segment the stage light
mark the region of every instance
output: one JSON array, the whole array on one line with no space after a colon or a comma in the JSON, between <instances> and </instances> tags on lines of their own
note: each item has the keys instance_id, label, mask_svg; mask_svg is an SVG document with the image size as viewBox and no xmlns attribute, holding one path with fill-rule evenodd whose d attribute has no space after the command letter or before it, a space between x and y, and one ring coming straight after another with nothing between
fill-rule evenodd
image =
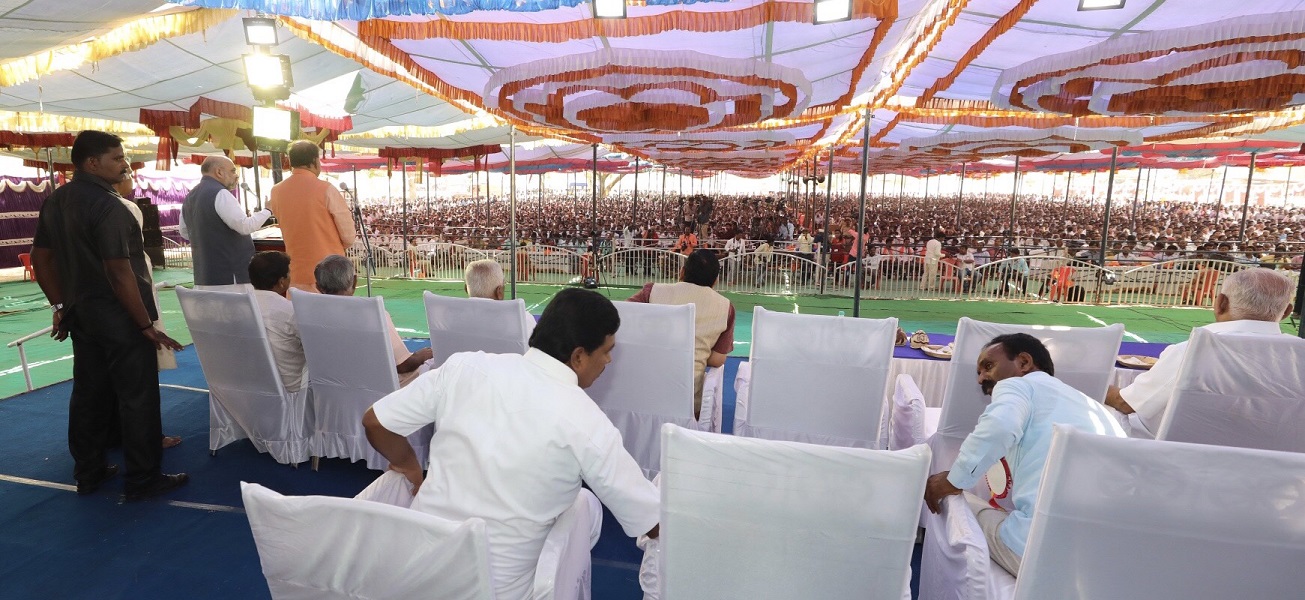
<instances>
[{"instance_id":1,"label":"stage light","mask_svg":"<svg viewBox=\"0 0 1305 600\"><path fill-rule=\"evenodd\" d=\"M284 151L290 142L298 138L299 132L299 120L297 112L270 107L254 106L253 111L253 135L260 149L272 151Z\"/></svg>"},{"instance_id":2,"label":"stage light","mask_svg":"<svg viewBox=\"0 0 1305 600\"><path fill-rule=\"evenodd\" d=\"M1078 11L1103 10L1120 9L1124 7L1126 0L1079 0Z\"/></svg>"},{"instance_id":3,"label":"stage light","mask_svg":"<svg viewBox=\"0 0 1305 600\"><path fill-rule=\"evenodd\" d=\"M293 82L290 59L284 55L273 55L257 53L244 55L243 60L247 84L251 87L255 98L261 101L268 102L288 98Z\"/></svg>"},{"instance_id":4,"label":"stage light","mask_svg":"<svg viewBox=\"0 0 1305 600\"><path fill-rule=\"evenodd\" d=\"M247 17L242 20L246 43L253 46L274 46L278 44L278 37L275 19L266 17Z\"/></svg>"},{"instance_id":5,"label":"stage light","mask_svg":"<svg viewBox=\"0 0 1305 600\"><path fill-rule=\"evenodd\" d=\"M850 20L851 18L851 0L814 0L814 24L822 24Z\"/></svg>"},{"instance_id":6,"label":"stage light","mask_svg":"<svg viewBox=\"0 0 1305 600\"><path fill-rule=\"evenodd\" d=\"M626 18L626 0L592 0L594 17L601 19L622 19Z\"/></svg>"}]
</instances>

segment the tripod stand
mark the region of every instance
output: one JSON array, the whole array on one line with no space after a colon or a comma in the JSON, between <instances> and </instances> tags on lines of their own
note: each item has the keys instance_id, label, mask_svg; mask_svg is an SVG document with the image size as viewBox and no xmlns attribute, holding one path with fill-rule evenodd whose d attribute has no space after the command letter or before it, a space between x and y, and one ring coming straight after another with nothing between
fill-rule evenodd
<instances>
[{"instance_id":1,"label":"tripod stand","mask_svg":"<svg viewBox=\"0 0 1305 600\"><path fill-rule=\"evenodd\" d=\"M356 224L364 242L365 258L365 265L364 272L366 284L367 296L372 297L371 281L374 270L373 253L370 244L366 226L362 216L359 202L355 191L349 189L348 185L342 181L339 185L340 191L352 199L354 218Z\"/></svg>"}]
</instances>

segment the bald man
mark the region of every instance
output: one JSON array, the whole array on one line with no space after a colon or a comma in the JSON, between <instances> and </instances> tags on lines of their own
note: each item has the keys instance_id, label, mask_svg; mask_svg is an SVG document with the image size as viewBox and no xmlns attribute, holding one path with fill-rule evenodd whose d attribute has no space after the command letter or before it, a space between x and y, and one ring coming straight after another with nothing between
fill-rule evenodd
<instances>
[{"instance_id":1,"label":"bald man","mask_svg":"<svg viewBox=\"0 0 1305 600\"><path fill-rule=\"evenodd\" d=\"M182 236L190 240L192 245L195 287L201 289L242 290L249 287L248 265L254 254L254 246L250 234L261 227L271 215L270 211L261 209L248 217L231 191L239 181L239 172L231 160L223 156L210 156L201 165L202 180L192 189L183 202L179 229Z\"/></svg>"}]
</instances>

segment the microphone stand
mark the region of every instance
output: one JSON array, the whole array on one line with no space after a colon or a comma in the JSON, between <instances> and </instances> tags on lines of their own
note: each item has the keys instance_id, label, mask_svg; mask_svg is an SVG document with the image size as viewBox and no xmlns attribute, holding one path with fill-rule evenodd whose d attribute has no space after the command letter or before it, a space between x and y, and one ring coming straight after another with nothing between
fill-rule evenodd
<instances>
[{"instance_id":1,"label":"microphone stand","mask_svg":"<svg viewBox=\"0 0 1305 600\"><path fill-rule=\"evenodd\" d=\"M371 281L374 268L373 261L373 256L365 223L362 216L356 190L351 190L342 183L340 188L350 195L353 201L354 217L362 236L364 242L365 254L365 276L367 296L372 297Z\"/></svg>"}]
</instances>

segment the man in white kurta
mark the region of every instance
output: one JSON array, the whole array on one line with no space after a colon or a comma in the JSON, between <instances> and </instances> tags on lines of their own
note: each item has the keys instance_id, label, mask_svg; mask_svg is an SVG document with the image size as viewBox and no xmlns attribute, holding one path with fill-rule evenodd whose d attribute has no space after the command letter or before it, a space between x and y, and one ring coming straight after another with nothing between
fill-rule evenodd
<instances>
[{"instance_id":1,"label":"man in white kurta","mask_svg":"<svg viewBox=\"0 0 1305 600\"><path fill-rule=\"evenodd\" d=\"M610 510L628 535L654 534L659 517L659 493L623 446L619 432L584 391L608 364L616 326L597 347L576 346L569 355L558 347L583 338L568 331L594 327L593 322L620 323L614 307L598 293L574 288L561 291L545 310L531 348L526 355L459 353L409 386L376 402L364 419L370 441L412 484L420 486L411 507L452 521L476 517L486 520L497 597L503 600L528 599L542 545L556 518L574 503L583 481ZM423 480L412 450L403 437L433 422L436 430L430 444L430 471ZM565 363L554 356L568 357Z\"/></svg>"},{"instance_id":2,"label":"man in white kurta","mask_svg":"<svg viewBox=\"0 0 1305 600\"><path fill-rule=\"evenodd\" d=\"M1126 435L1103 405L1054 377L1054 366L1044 344L1027 334L1010 334L994 338L981 352L979 362L979 382L992 401L979 418L974 430L962 443L958 456L951 469L931 476L927 482L925 499L930 510L937 512L942 497L974 488L988 471L1004 457L1011 470L1011 498L1015 509L1008 513L992 508L978 509L976 516L987 540L993 560L1013 575L1018 575L1053 431L1053 425L1066 425L1083 431L1119 437Z\"/></svg>"},{"instance_id":3,"label":"man in white kurta","mask_svg":"<svg viewBox=\"0 0 1305 600\"><path fill-rule=\"evenodd\" d=\"M935 289L938 285L938 277L939 265L943 255L942 248L942 242L943 234L938 232L926 243L925 250L925 274L919 285L921 290L930 290Z\"/></svg>"},{"instance_id":4,"label":"man in white kurta","mask_svg":"<svg viewBox=\"0 0 1305 600\"><path fill-rule=\"evenodd\" d=\"M1279 272L1267 269L1253 268L1239 271L1226 277L1214 304L1215 322L1201 328L1216 334L1265 336L1286 335L1281 329L1280 321L1289 315L1295 286ZM1154 438L1167 407L1186 353L1187 341L1166 347L1151 370L1139 375L1133 383L1121 389L1112 385L1108 390L1106 404L1116 411L1115 415L1132 437Z\"/></svg>"},{"instance_id":5,"label":"man in white kurta","mask_svg":"<svg viewBox=\"0 0 1305 600\"><path fill-rule=\"evenodd\" d=\"M295 392L301 389L306 378L306 359L294 315L293 303L285 296L290 288L289 256L283 252L269 251L256 254L251 261L248 269L254 296L260 311L270 348L284 387L289 392Z\"/></svg>"}]
</instances>

